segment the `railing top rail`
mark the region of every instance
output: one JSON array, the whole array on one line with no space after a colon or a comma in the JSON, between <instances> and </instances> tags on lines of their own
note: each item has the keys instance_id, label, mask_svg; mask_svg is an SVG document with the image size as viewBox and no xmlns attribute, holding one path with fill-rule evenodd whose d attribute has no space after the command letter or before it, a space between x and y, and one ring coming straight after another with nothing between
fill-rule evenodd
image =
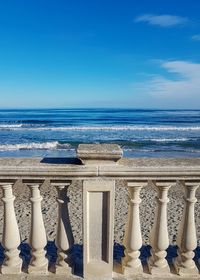
<instances>
[{"instance_id":1,"label":"railing top rail","mask_svg":"<svg viewBox=\"0 0 200 280\"><path fill-rule=\"evenodd\" d=\"M118 161L116 166L124 166L134 168L132 167L140 168L144 168L148 167L157 168L167 167L176 168L188 167L189 168L200 168L200 158L127 158L123 157ZM8 158L2 157L0 160L0 168L7 167L38 167L47 168L45 167L63 168L61 167L68 168L76 167L84 169L86 166L81 164L80 160L76 158L44 158L40 157L34 158ZM95 165L86 165L91 167Z\"/></svg>"},{"instance_id":2,"label":"railing top rail","mask_svg":"<svg viewBox=\"0 0 200 280\"><path fill-rule=\"evenodd\" d=\"M0 158L0 179L2 180L8 178L18 179L22 178L33 179L31 178L42 179L48 179L75 178L79 179L89 177L96 177L98 176L118 178L131 178L137 180L157 179L168 180L200 180L200 158L184 158L180 159L168 158L128 158L123 158L119 160L117 164L113 164L105 165L96 163L91 165L82 165L78 159L56 158L52 159L48 158Z\"/></svg>"}]
</instances>

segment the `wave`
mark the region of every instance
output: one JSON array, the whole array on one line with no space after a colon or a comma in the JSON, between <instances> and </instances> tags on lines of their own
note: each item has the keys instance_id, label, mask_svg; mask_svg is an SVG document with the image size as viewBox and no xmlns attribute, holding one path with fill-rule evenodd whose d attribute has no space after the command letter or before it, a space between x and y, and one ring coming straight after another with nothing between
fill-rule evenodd
<instances>
[{"instance_id":1,"label":"wave","mask_svg":"<svg viewBox=\"0 0 200 280\"><path fill-rule=\"evenodd\" d=\"M183 127L165 126L101 126L80 126L78 127L75 126L71 127L54 127L49 129L52 130L81 130L97 130L104 131L102 130L115 131L119 131L130 130L137 131L135 130L142 131L162 131L177 130L182 131L199 130L200 132L200 126L192 127ZM47 129L49 128L45 128L43 129Z\"/></svg>"},{"instance_id":2,"label":"wave","mask_svg":"<svg viewBox=\"0 0 200 280\"><path fill-rule=\"evenodd\" d=\"M19 128L20 128L24 125L20 124L0 124L0 129L11 129L14 128L12 129Z\"/></svg>"},{"instance_id":3,"label":"wave","mask_svg":"<svg viewBox=\"0 0 200 280\"><path fill-rule=\"evenodd\" d=\"M7 125L0 125L0 130L21 130L19 129L26 130L30 130L35 131L33 130L42 131L200 131L200 126L146 126L148 125L141 126L137 125L119 126L72 126L52 127L36 126L32 125L18 124L11 124Z\"/></svg>"},{"instance_id":4,"label":"wave","mask_svg":"<svg viewBox=\"0 0 200 280\"><path fill-rule=\"evenodd\" d=\"M123 143L123 141L117 142L117 143L121 145L121 146L125 152L159 152L158 147L160 147L162 153L166 150L162 150L162 143L169 142L174 142L178 141L179 143L177 147L180 147L178 148L173 148L172 151L176 151L176 149L178 149L177 152L183 151L192 152L190 153L200 152L200 146L195 146L192 144L190 145L186 138L180 138L174 139L168 138L152 139L154 138L144 141L133 140L131 141L125 141L128 143ZM0 151L3 152L9 151L32 150L67 150L74 150L77 146L80 143L76 142L68 142L70 143L55 141L47 142L32 142L28 143L8 144L1 144L0 147ZM153 142L162 142L157 146L154 145ZM111 143L115 142L117 141L111 141L113 142Z\"/></svg>"},{"instance_id":5,"label":"wave","mask_svg":"<svg viewBox=\"0 0 200 280\"><path fill-rule=\"evenodd\" d=\"M35 122L33 123L29 122L31 123L27 123L11 124L0 124L0 130L10 130L25 129L29 129L33 128L34 129L41 128L45 127L45 123L41 123Z\"/></svg>"},{"instance_id":6,"label":"wave","mask_svg":"<svg viewBox=\"0 0 200 280\"><path fill-rule=\"evenodd\" d=\"M184 142L192 140L188 138L150 138L152 139L148 139L148 141L155 142Z\"/></svg>"},{"instance_id":7,"label":"wave","mask_svg":"<svg viewBox=\"0 0 200 280\"><path fill-rule=\"evenodd\" d=\"M0 145L0 151L4 151L19 150L49 150L64 149L68 149L70 148L70 144L66 143L59 143L58 141L54 141L52 142L45 142L39 143L35 142L29 143L11 144L4 144Z\"/></svg>"}]
</instances>

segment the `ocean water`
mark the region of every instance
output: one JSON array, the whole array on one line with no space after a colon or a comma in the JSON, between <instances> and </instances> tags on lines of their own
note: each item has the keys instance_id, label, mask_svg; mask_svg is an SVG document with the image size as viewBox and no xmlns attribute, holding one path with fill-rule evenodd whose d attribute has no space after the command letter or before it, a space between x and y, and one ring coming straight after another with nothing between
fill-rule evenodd
<instances>
[{"instance_id":1,"label":"ocean water","mask_svg":"<svg viewBox=\"0 0 200 280\"><path fill-rule=\"evenodd\" d=\"M43 109L39 110L0 110L0 157L70 157L75 156L75 150L79 143L117 143L123 148L125 157L200 157L200 110L147 110L125 109Z\"/></svg>"}]
</instances>

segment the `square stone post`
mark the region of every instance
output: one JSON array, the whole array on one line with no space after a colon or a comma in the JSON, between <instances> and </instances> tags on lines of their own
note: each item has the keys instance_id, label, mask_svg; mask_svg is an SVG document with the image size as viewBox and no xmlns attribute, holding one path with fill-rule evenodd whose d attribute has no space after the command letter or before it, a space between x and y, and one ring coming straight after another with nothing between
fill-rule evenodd
<instances>
[{"instance_id":1,"label":"square stone post","mask_svg":"<svg viewBox=\"0 0 200 280\"><path fill-rule=\"evenodd\" d=\"M115 183L115 180L98 177L93 179L87 179L83 181L83 270L84 268L83 274L85 279L112 279L113 263L113 242L114 220ZM78 156L84 164L92 164L97 166L114 164L122 157L122 151L118 145L101 144L101 145L96 144L88 145L83 144L78 146Z\"/></svg>"}]
</instances>

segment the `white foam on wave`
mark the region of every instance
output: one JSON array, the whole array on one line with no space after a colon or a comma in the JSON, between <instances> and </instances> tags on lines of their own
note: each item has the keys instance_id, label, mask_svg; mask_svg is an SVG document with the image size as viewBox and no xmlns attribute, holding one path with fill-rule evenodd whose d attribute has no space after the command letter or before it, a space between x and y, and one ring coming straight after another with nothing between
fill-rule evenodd
<instances>
[{"instance_id":1,"label":"white foam on wave","mask_svg":"<svg viewBox=\"0 0 200 280\"><path fill-rule=\"evenodd\" d=\"M42 131L200 131L200 126L151 126L144 125L142 126L138 125L134 125L114 126L116 125L110 126L74 126L54 127L43 127L45 126L37 127L39 126L35 127L33 125L29 127L27 125L25 126L21 124L17 124L19 125L0 125L0 130L21 130Z\"/></svg>"},{"instance_id":2,"label":"white foam on wave","mask_svg":"<svg viewBox=\"0 0 200 280\"><path fill-rule=\"evenodd\" d=\"M187 138L150 138L152 139L148 139L148 141L157 142L185 142L191 140Z\"/></svg>"},{"instance_id":3,"label":"white foam on wave","mask_svg":"<svg viewBox=\"0 0 200 280\"><path fill-rule=\"evenodd\" d=\"M9 129L22 128L23 125L21 124L0 124L0 129Z\"/></svg>"},{"instance_id":4,"label":"white foam on wave","mask_svg":"<svg viewBox=\"0 0 200 280\"><path fill-rule=\"evenodd\" d=\"M176 131L181 131L200 130L200 126L192 127L184 127L166 126L138 126L134 125L132 126L83 126L75 127L77 126L69 127L58 127L50 128L50 130L81 130L97 130L104 131L102 130L121 131L127 130L140 131L171 131L169 130ZM43 129L47 129L49 128L45 128Z\"/></svg>"},{"instance_id":5,"label":"white foam on wave","mask_svg":"<svg viewBox=\"0 0 200 280\"><path fill-rule=\"evenodd\" d=\"M4 144L0 145L0 151L17 150L35 150L40 149L49 150L60 149L69 148L70 145L68 144L61 144L57 141L52 141L54 142L47 142L39 143L35 142L29 143L11 144Z\"/></svg>"}]
</instances>

